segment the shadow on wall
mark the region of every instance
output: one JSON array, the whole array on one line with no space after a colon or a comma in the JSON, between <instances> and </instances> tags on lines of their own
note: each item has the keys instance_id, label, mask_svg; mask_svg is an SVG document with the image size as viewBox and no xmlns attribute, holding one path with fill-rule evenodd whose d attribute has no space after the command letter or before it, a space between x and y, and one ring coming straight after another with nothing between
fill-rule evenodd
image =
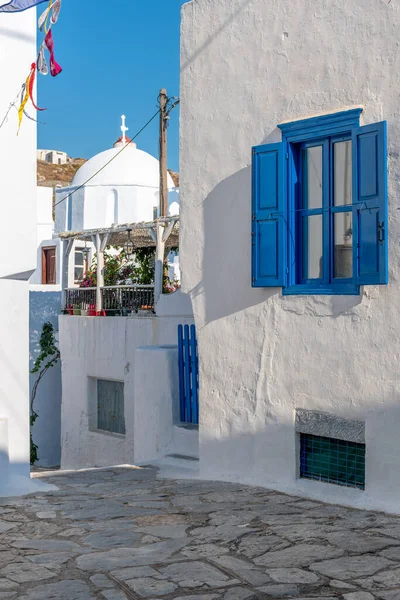
<instances>
[{"instance_id":1,"label":"shadow on wall","mask_svg":"<svg viewBox=\"0 0 400 600\"><path fill-rule=\"evenodd\" d=\"M400 406L394 399L397 393L393 392L390 398L376 401L375 405L363 411L346 414L347 418L363 420L366 424L365 436L366 441L365 490L300 478L300 436L295 431L295 410L289 409L282 415L266 415L265 422L259 421L252 426L246 421L247 427L238 423L236 429L232 427L221 435L220 431L214 438L207 432L201 431L200 448L200 479L236 482L246 485L255 485L332 504L338 504L363 509L380 510L400 514L399 496L400 487L398 423L400 422ZM201 404L202 411L210 408ZM339 463L339 470L344 466Z\"/></svg>"},{"instance_id":2,"label":"shadow on wall","mask_svg":"<svg viewBox=\"0 0 400 600\"><path fill-rule=\"evenodd\" d=\"M204 224L203 279L200 285L190 293L193 298L200 294L204 294L204 324L238 312L267 300L281 291L277 288L257 289L251 287L251 166L248 166L218 184L203 202Z\"/></svg>"},{"instance_id":3,"label":"shadow on wall","mask_svg":"<svg viewBox=\"0 0 400 600\"><path fill-rule=\"evenodd\" d=\"M192 299L203 295L203 325L265 302L282 295L282 288L252 288L252 277L252 167L249 165L219 183L210 193L203 202L204 234L203 263L202 267L203 279L191 292ZM325 312L333 317L349 313L362 302L362 290L360 296L334 296L324 297L326 306ZM284 296L282 300L282 309L286 307L294 312L293 307L297 305L298 300L302 297L303 304L315 302L315 296ZM266 144L280 141L280 133L276 128L266 136L260 144ZM299 309L298 314L302 315L304 311ZM252 150L249 146L249 157Z\"/></svg>"},{"instance_id":4,"label":"shadow on wall","mask_svg":"<svg viewBox=\"0 0 400 600\"><path fill-rule=\"evenodd\" d=\"M61 361L57 365L49 370L40 383L35 402L35 410L39 416L33 428L33 440L38 445L39 465L44 466L55 466L60 464L61 454L61 367ZM58 336L58 315L60 314L61 292L41 292L30 291L30 370L40 351L39 341L44 323L51 322L54 328L56 340ZM30 391L37 378L37 374L30 374Z\"/></svg>"}]
</instances>

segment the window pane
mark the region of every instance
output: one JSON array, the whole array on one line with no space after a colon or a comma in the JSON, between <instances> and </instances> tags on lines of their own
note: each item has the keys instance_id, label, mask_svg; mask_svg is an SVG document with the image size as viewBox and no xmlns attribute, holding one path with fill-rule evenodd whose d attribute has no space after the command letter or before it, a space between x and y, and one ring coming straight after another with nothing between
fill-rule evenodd
<instances>
[{"instance_id":1,"label":"window pane","mask_svg":"<svg viewBox=\"0 0 400 600\"><path fill-rule=\"evenodd\" d=\"M334 204L335 206L352 204L352 145L351 141L347 141L343 142L334 143Z\"/></svg>"},{"instance_id":2,"label":"window pane","mask_svg":"<svg viewBox=\"0 0 400 600\"><path fill-rule=\"evenodd\" d=\"M79 282L83 280L84 274L84 268L82 267L75 267L74 272L74 276L75 282Z\"/></svg>"},{"instance_id":3,"label":"window pane","mask_svg":"<svg viewBox=\"0 0 400 600\"><path fill-rule=\"evenodd\" d=\"M322 146L317 146L306 149L306 160L305 162L307 187L305 187L304 208L312 209L321 208L322 204L323 189L322 188L322 173L323 169L322 164Z\"/></svg>"},{"instance_id":4,"label":"window pane","mask_svg":"<svg viewBox=\"0 0 400 600\"><path fill-rule=\"evenodd\" d=\"M303 219L304 235L304 262L303 275L304 279L320 279L323 275L323 252L322 233L323 219L322 215L314 215Z\"/></svg>"},{"instance_id":5,"label":"window pane","mask_svg":"<svg viewBox=\"0 0 400 600\"><path fill-rule=\"evenodd\" d=\"M351 278L353 274L353 250L352 213L350 212L334 213L334 238L335 242L334 255L334 278Z\"/></svg>"},{"instance_id":6,"label":"window pane","mask_svg":"<svg viewBox=\"0 0 400 600\"><path fill-rule=\"evenodd\" d=\"M75 252L75 265L78 266L83 266L84 262L84 259L82 251L78 250L76 251Z\"/></svg>"}]
</instances>

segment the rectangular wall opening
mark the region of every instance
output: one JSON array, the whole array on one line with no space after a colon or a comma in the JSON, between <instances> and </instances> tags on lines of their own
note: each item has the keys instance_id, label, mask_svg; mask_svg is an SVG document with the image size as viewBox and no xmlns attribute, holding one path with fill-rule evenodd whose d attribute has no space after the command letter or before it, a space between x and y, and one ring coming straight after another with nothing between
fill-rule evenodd
<instances>
[{"instance_id":1,"label":"rectangular wall opening","mask_svg":"<svg viewBox=\"0 0 400 600\"><path fill-rule=\"evenodd\" d=\"M124 383L122 382L97 379L97 430L125 435L126 431L124 409Z\"/></svg>"},{"instance_id":2,"label":"rectangular wall opening","mask_svg":"<svg viewBox=\"0 0 400 600\"><path fill-rule=\"evenodd\" d=\"M300 433L300 477L303 478L365 490L365 444L351 442L333 438L323 437Z\"/></svg>"}]
</instances>

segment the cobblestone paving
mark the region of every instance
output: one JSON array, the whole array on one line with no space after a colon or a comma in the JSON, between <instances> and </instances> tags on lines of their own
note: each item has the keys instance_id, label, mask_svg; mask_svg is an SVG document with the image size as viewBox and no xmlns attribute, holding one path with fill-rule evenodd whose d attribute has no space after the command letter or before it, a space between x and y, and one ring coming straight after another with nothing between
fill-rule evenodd
<instances>
[{"instance_id":1,"label":"cobblestone paving","mask_svg":"<svg viewBox=\"0 0 400 600\"><path fill-rule=\"evenodd\" d=\"M39 600L83 600L97 598L105 600L239 600L289 598L300 600L400 600L400 519L382 514L348 509L304 500L261 489L223 483L187 480L179 481L156 479L156 470L150 469L112 469L70 474L60 473L44 480L58 485L59 491L19 498L0 498L0 599Z\"/></svg>"}]
</instances>

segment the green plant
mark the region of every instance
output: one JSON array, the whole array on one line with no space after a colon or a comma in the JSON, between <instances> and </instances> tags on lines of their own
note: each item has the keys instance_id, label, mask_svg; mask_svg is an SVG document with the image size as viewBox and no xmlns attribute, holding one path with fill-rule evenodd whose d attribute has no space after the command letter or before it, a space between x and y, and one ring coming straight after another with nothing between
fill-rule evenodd
<instances>
[{"instance_id":1,"label":"green plant","mask_svg":"<svg viewBox=\"0 0 400 600\"><path fill-rule=\"evenodd\" d=\"M33 465L38 459L38 446L33 442L32 435L32 428L39 415L34 408L34 403L36 396L38 387L40 382L48 370L56 365L61 356L55 340L53 324L46 322L43 326L39 343L40 347L40 352L31 371L32 375L38 373L38 376L32 388L30 402L30 424L31 428L30 437L30 461Z\"/></svg>"},{"instance_id":2,"label":"green plant","mask_svg":"<svg viewBox=\"0 0 400 600\"><path fill-rule=\"evenodd\" d=\"M127 259L124 249L117 254L109 252L109 248L104 253L104 286L115 286L133 283L146 285L154 283L154 258L155 252L154 248L144 248L136 249L134 259ZM82 287L95 287L97 282L97 258L96 254L93 258L92 264L80 286Z\"/></svg>"},{"instance_id":3,"label":"green plant","mask_svg":"<svg viewBox=\"0 0 400 600\"><path fill-rule=\"evenodd\" d=\"M178 250L178 248L171 248L166 251L166 256L164 260L163 271L163 294L169 294L173 293L178 290L181 286L179 280L175 277L174 280L170 280L169 276L168 257L169 252L174 252L175 254Z\"/></svg>"}]
</instances>

